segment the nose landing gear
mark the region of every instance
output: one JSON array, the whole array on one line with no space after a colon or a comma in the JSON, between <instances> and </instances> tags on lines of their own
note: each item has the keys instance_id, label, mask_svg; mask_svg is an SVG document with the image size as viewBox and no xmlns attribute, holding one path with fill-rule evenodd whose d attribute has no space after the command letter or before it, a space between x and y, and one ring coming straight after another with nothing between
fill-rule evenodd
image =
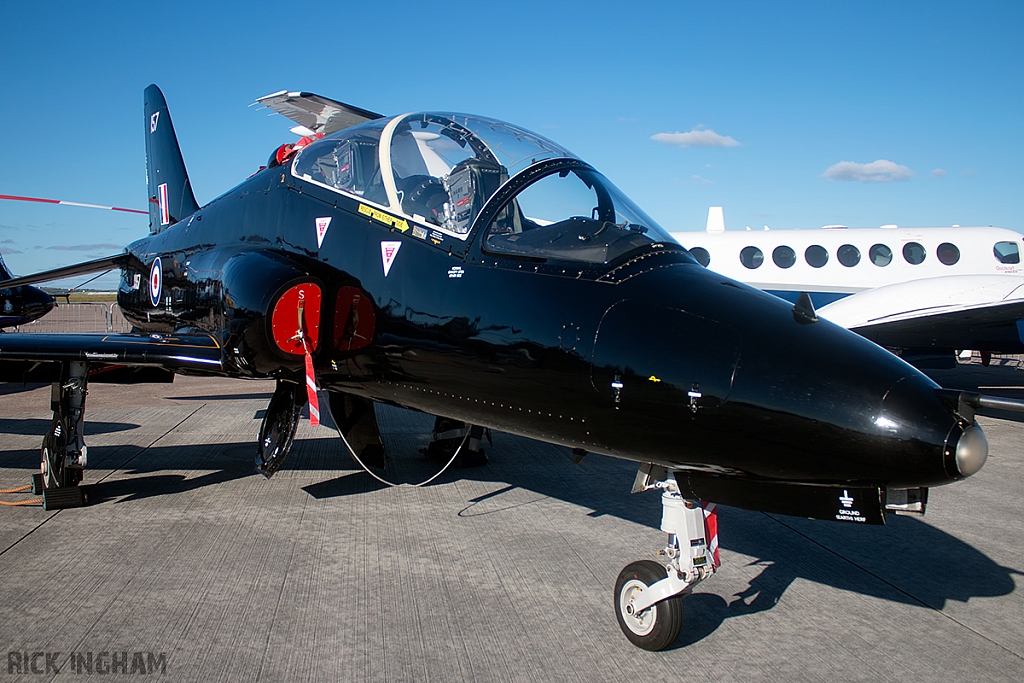
<instances>
[{"instance_id":1,"label":"nose landing gear","mask_svg":"<svg viewBox=\"0 0 1024 683\"><path fill-rule=\"evenodd\" d=\"M681 629L683 613L682 596L689 593L696 584L713 574L719 564L717 548L717 518L713 505L704 506L698 501L684 500L674 479L670 477L652 484L648 483L653 466L645 464L634 490L662 490L663 517L661 527L668 535L667 546L658 553L670 559L666 565L648 560L633 562L620 571L615 587L614 601L618 623L628 640L639 647L654 651L665 649L675 641Z\"/></svg>"}]
</instances>

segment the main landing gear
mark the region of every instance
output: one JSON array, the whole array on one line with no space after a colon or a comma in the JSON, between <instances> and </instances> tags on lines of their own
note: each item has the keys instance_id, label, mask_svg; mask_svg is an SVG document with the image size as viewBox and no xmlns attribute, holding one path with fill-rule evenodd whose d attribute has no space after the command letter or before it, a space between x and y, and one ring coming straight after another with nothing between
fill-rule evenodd
<instances>
[{"instance_id":1,"label":"main landing gear","mask_svg":"<svg viewBox=\"0 0 1024 683\"><path fill-rule=\"evenodd\" d=\"M84 492L78 485L83 480L83 469L87 463L87 449L83 436L84 413L87 388L88 364L79 360L62 363L60 381L52 383L51 402L53 417L49 431L43 438L40 461L40 473L33 477L33 492L42 495L44 509L49 510L80 507L86 503Z\"/></svg>"},{"instance_id":2,"label":"main landing gear","mask_svg":"<svg viewBox=\"0 0 1024 683\"><path fill-rule=\"evenodd\" d=\"M305 387L297 383L277 380L275 390L264 416L259 433L255 463L257 471L267 478L271 477L281 466L292 445L302 410L307 400Z\"/></svg>"},{"instance_id":3,"label":"main landing gear","mask_svg":"<svg viewBox=\"0 0 1024 683\"><path fill-rule=\"evenodd\" d=\"M491 442L490 432L480 426L467 424L450 418L437 416L434 424L432 440L422 452L429 458L446 461L450 459L457 449L461 447L461 451L452 464L459 468L468 468L486 465L488 460L481 443L485 436Z\"/></svg>"},{"instance_id":4,"label":"main landing gear","mask_svg":"<svg viewBox=\"0 0 1024 683\"><path fill-rule=\"evenodd\" d=\"M665 649L675 641L681 629L683 616L682 597L690 592L696 584L713 574L719 565L717 543L717 519L713 505L704 506L698 501L684 500L674 479L670 476L663 480L650 482L659 475L669 475L664 469L650 464L641 467L633 492L655 489L662 491L663 514L661 527L668 535L668 544L659 554L670 560L665 565L649 560L633 562L621 571L616 582L614 598L617 620L625 636L636 646L653 651Z\"/></svg>"},{"instance_id":5,"label":"main landing gear","mask_svg":"<svg viewBox=\"0 0 1024 683\"><path fill-rule=\"evenodd\" d=\"M257 471L269 478L280 468L292 445L302 411L308 400L305 385L297 381L278 380L274 394L266 411L259 433L255 463ZM385 465L385 453L371 400L337 391L329 391L330 413L336 425L362 461L371 467L383 469Z\"/></svg>"}]
</instances>

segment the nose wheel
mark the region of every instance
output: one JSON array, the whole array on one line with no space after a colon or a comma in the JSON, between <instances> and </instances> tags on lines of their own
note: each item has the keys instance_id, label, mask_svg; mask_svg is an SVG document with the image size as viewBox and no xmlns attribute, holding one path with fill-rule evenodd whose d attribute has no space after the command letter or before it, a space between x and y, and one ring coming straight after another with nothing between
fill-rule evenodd
<instances>
[{"instance_id":1,"label":"nose wheel","mask_svg":"<svg viewBox=\"0 0 1024 683\"><path fill-rule=\"evenodd\" d=\"M677 639L681 630L683 614L682 596L689 593L696 584L712 575L719 565L717 533L717 516L713 503L705 506L699 501L684 499L674 478L665 470L651 464L642 465L632 491L661 490L663 510L661 529L669 535L666 547L657 553L669 559L666 564L645 560L630 563L620 573L615 583L614 600L618 624L628 640L640 648L653 651L665 649ZM669 477L654 483L655 474Z\"/></svg>"},{"instance_id":2,"label":"nose wheel","mask_svg":"<svg viewBox=\"0 0 1024 683\"><path fill-rule=\"evenodd\" d=\"M619 574L615 587L616 616L620 627L629 641L640 648L652 651L663 650L676 640L681 630L683 613L682 598L678 595L664 600L642 610L636 609L640 596L658 581L666 578L666 568L657 562L645 560L630 563Z\"/></svg>"}]
</instances>

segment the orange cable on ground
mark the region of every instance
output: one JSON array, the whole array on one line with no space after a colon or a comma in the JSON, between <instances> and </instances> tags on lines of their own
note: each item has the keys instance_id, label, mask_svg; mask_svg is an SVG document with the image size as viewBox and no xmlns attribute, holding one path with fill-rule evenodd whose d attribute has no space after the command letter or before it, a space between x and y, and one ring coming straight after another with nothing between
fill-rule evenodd
<instances>
[{"instance_id":1,"label":"orange cable on ground","mask_svg":"<svg viewBox=\"0 0 1024 683\"><path fill-rule=\"evenodd\" d=\"M41 505L43 502L43 498L39 498L13 502L9 501L0 501L0 505L13 506ZM29 491L32 489L32 485L30 484L19 487L8 489L0 489L0 494L9 493L19 493Z\"/></svg>"}]
</instances>

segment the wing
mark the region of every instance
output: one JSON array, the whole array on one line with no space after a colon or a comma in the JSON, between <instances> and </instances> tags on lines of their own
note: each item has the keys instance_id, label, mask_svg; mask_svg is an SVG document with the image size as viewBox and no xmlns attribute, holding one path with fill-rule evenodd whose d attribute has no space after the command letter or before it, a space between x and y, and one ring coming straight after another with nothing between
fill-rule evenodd
<instances>
[{"instance_id":1,"label":"wing","mask_svg":"<svg viewBox=\"0 0 1024 683\"><path fill-rule=\"evenodd\" d=\"M119 254L46 271L30 275L3 281L3 288L9 288L24 285L40 283L79 275L106 271L118 268L122 268L130 264L134 264L138 270L145 270L143 264L131 253L125 252Z\"/></svg>"},{"instance_id":2,"label":"wing","mask_svg":"<svg viewBox=\"0 0 1024 683\"><path fill-rule=\"evenodd\" d=\"M0 381L50 381L49 376L61 362L84 361L90 364L90 368L114 366L150 366L175 371L216 372L221 368L222 352L220 344L210 335L161 335L82 333L0 333Z\"/></svg>"},{"instance_id":3,"label":"wing","mask_svg":"<svg viewBox=\"0 0 1024 683\"><path fill-rule=\"evenodd\" d=\"M327 135L360 123L381 118L382 115L307 92L289 92L284 90L257 99L256 102L263 105L313 131Z\"/></svg>"},{"instance_id":4,"label":"wing","mask_svg":"<svg viewBox=\"0 0 1024 683\"><path fill-rule=\"evenodd\" d=\"M911 348L980 349L1001 353L1022 353L1024 349L1018 322L1024 318L1024 301L1017 300L995 304L979 308L966 308L904 316L891 320L881 319L850 329L883 346Z\"/></svg>"},{"instance_id":5,"label":"wing","mask_svg":"<svg viewBox=\"0 0 1024 683\"><path fill-rule=\"evenodd\" d=\"M915 281L882 287L850 296L822 308L817 312L822 316L884 346L910 348L980 349L996 352L1017 353L1024 351L1024 343L1018 327L1018 321L1024 319L1024 279L1014 276L954 276Z\"/></svg>"}]
</instances>

